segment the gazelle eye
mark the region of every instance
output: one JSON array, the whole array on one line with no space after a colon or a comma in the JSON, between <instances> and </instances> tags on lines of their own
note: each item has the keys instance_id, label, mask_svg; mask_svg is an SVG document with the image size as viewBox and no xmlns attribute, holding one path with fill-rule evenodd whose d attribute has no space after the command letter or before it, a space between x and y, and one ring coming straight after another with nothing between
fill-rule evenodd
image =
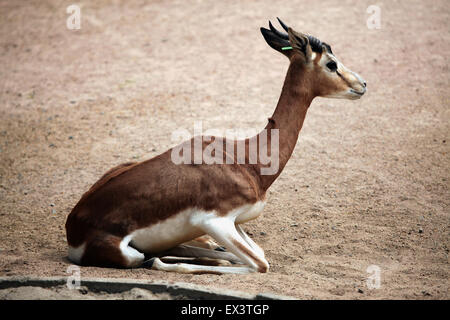
<instances>
[{"instance_id":1,"label":"gazelle eye","mask_svg":"<svg viewBox=\"0 0 450 320\"><path fill-rule=\"evenodd\" d=\"M326 66L329 70L333 72L337 70L337 65L335 61L331 61L327 63Z\"/></svg>"}]
</instances>

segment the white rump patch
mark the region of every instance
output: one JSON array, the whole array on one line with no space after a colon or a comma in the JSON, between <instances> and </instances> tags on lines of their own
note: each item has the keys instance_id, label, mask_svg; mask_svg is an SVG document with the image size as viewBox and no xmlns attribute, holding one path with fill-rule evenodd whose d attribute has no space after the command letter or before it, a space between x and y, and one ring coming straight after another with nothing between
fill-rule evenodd
<instances>
[{"instance_id":1,"label":"white rump patch","mask_svg":"<svg viewBox=\"0 0 450 320\"><path fill-rule=\"evenodd\" d=\"M83 244L75 248L76 247L69 246L68 251L68 259L75 263L78 264L80 263L84 253L85 249L85 243L83 243Z\"/></svg>"}]
</instances>

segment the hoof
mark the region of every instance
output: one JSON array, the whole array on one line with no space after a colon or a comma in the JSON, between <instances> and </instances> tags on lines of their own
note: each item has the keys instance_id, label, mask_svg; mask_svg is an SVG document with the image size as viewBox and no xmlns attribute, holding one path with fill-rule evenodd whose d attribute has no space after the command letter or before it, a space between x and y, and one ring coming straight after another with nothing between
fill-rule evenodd
<instances>
[{"instance_id":1,"label":"hoof","mask_svg":"<svg viewBox=\"0 0 450 320\"><path fill-rule=\"evenodd\" d=\"M154 257L155 258L151 258L147 260L142 263L141 267L146 268L147 268L151 269L153 265L156 258Z\"/></svg>"}]
</instances>

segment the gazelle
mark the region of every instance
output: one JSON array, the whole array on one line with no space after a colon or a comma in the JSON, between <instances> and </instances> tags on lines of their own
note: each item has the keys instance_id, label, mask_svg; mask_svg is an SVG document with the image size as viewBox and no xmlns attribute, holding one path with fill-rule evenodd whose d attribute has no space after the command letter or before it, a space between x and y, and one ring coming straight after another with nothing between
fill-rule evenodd
<instances>
[{"instance_id":1,"label":"gazelle","mask_svg":"<svg viewBox=\"0 0 450 320\"><path fill-rule=\"evenodd\" d=\"M224 140L224 157L233 161L220 164L174 164L171 160L171 149L147 161L123 164L109 171L85 193L69 215L66 224L69 259L77 264L100 266L132 268L146 264L153 269L191 273L234 273L267 272L269 268L262 249L243 231L240 224L256 218L260 215L266 202L266 192L284 168L294 149L308 109L314 97L358 99L366 92L366 84L362 78L339 62L332 52L330 46L311 36L294 31L278 19L287 33L280 32L269 22L270 29L260 28L268 45L288 57L290 63L278 104L265 129L268 135L263 148L273 145L276 132L280 142L277 152L278 170L275 174L261 174L261 169L268 165L260 163L238 162L236 153L229 153L225 146L230 141ZM167 255L227 260L236 265L220 263L213 265L187 263L163 257ZM228 250L226 252L192 246L192 240L199 242L207 234ZM245 147L245 160L249 159L251 142L260 139L256 136L242 141L231 141L235 146L242 142ZM186 143L190 145L199 141L203 151L215 139L195 137Z\"/></svg>"}]
</instances>

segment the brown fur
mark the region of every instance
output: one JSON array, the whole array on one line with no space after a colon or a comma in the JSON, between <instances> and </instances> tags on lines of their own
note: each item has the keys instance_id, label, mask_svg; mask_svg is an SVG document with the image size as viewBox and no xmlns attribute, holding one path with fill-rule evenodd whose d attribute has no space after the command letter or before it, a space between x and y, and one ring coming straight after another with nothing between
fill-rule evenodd
<instances>
[{"instance_id":1,"label":"brown fur","mask_svg":"<svg viewBox=\"0 0 450 320\"><path fill-rule=\"evenodd\" d=\"M122 267L124 268L128 266L128 262L126 260L123 256L119 248L120 242L122 238L101 232L91 233L91 237L89 237L89 241L86 242L85 252L82 258L81 263L83 265L92 265L104 267Z\"/></svg>"},{"instance_id":2,"label":"brown fur","mask_svg":"<svg viewBox=\"0 0 450 320\"><path fill-rule=\"evenodd\" d=\"M236 164L230 165L196 165L186 164L176 165L170 160L170 150L160 155L147 161L113 170L94 185L82 198L69 215L66 224L68 241L69 245L76 247L85 241L93 231L101 231L119 237L123 237L136 229L151 225L179 212L184 209L195 207L208 211L215 210L224 214L236 207L248 203L253 203L261 199L264 193L257 189L258 185L255 178L248 172L248 168Z\"/></svg>"}]
</instances>

